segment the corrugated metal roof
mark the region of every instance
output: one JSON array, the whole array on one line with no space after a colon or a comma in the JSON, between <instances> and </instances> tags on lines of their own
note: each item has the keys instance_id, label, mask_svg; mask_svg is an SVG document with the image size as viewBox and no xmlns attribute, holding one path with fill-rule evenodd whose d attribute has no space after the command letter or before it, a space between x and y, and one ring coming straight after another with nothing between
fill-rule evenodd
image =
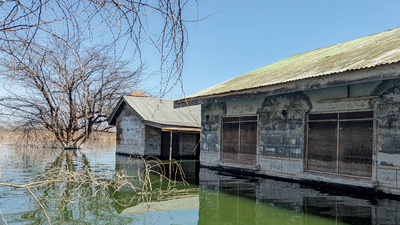
<instances>
[{"instance_id":1,"label":"corrugated metal roof","mask_svg":"<svg viewBox=\"0 0 400 225\"><path fill-rule=\"evenodd\" d=\"M138 113L144 121L146 121L162 125L174 126L193 127L200 127L201 121L201 106L193 106L181 108L174 109L173 104L173 100L158 99L149 97L124 96L122 100L124 101ZM121 106L119 104L117 107Z\"/></svg>"},{"instance_id":2,"label":"corrugated metal roof","mask_svg":"<svg viewBox=\"0 0 400 225\"><path fill-rule=\"evenodd\" d=\"M234 78L193 94L186 97L188 99L220 94L261 87L270 86L293 81L343 72L347 71L373 67L380 65L395 63L400 61L400 28L391 30L368 36L339 44L296 55L290 57Z\"/></svg>"}]
</instances>

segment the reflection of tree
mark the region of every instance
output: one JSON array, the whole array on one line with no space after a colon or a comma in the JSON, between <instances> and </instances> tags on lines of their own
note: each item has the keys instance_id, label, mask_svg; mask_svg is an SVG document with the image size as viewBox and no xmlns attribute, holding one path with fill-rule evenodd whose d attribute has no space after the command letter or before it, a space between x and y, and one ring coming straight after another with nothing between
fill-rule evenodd
<instances>
[{"instance_id":1,"label":"reflection of tree","mask_svg":"<svg viewBox=\"0 0 400 225\"><path fill-rule=\"evenodd\" d=\"M40 191L42 195L43 203L51 218L56 221L61 221L69 223L80 223L84 222L97 223L130 223L132 219L128 218L118 217L113 205L113 201L112 194L109 190L110 187L119 187L112 182L117 182L115 178L120 179L122 176L117 173L113 174L108 172L102 172L92 169L87 157L81 151L79 157L77 150L64 150L47 169L45 173L38 179L46 180L57 179L63 178L64 182L54 183L41 187ZM127 180L133 178L127 176Z\"/></svg>"},{"instance_id":2,"label":"reflection of tree","mask_svg":"<svg viewBox=\"0 0 400 225\"><path fill-rule=\"evenodd\" d=\"M166 179L165 175L165 167L163 163L157 159L141 158L131 160L130 164L131 172L129 173L125 170L109 171L93 168L85 155L75 150L63 150L47 167L44 173L34 179L37 181L24 185L13 185L13 187L25 188L29 191L33 190L32 196L36 198L39 205L44 207L23 214L22 218L31 219L38 223L46 223L47 218L43 214L48 214L48 223L58 221L62 221L68 223L86 222L95 223L120 223L125 224L131 222L135 219L141 220L144 215L138 215L134 217L129 217L118 215L124 209L144 202L159 201L176 198L182 196L187 196L188 192L181 189L186 187L184 183ZM179 169L179 165L175 163L175 167ZM155 168L161 168L161 170L155 170Z\"/></svg>"}]
</instances>

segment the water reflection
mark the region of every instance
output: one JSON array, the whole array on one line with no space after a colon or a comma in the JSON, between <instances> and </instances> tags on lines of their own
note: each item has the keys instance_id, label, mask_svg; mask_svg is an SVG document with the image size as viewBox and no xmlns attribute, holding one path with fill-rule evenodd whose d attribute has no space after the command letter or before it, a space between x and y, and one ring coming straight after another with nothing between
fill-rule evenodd
<instances>
[{"instance_id":1,"label":"water reflection","mask_svg":"<svg viewBox=\"0 0 400 225\"><path fill-rule=\"evenodd\" d=\"M223 223L236 224L329 224L400 224L399 201L359 195L349 196L344 195L345 193L322 188L318 189L313 188L294 183L265 179L249 178L251 179L242 179L227 175L223 175L217 172L204 168L200 168L200 199L199 224L219 224ZM225 196L227 193L230 197Z\"/></svg>"},{"instance_id":2,"label":"water reflection","mask_svg":"<svg viewBox=\"0 0 400 225\"><path fill-rule=\"evenodd\" d=\"M77 189L73 182L61 186L49 185L36 191L53 224L215 224L297 224L305 225L318 224L400 224L400 202L392 199L367 197L321 188L309 187L294 183L250 177L238 177L200 167L197 161L179 161L185 172L188 185L179 185L168 191L149 194L141 199L132 189L127 187L117 190L111 189L97 189L90 185ZM91 171L112 172L126 170L128 175L137 175L137 170L142 164L138 163L134 164L128 157L115 156L114 144L95 144L85 147L83 156L79 151L40 150L24 156L21 151L6 145L2 146L0 162L2 167L1 182L22 184L29 182L28 178L60 166L69 171L77 171L87 168ZM46 224L46 220L41 209L25 190L0 186L0 208L8 224ZM154 183L154 189L164 190L168 183ZM158 180L155 175L152 180Z\"/></svg>"}]
</instances>

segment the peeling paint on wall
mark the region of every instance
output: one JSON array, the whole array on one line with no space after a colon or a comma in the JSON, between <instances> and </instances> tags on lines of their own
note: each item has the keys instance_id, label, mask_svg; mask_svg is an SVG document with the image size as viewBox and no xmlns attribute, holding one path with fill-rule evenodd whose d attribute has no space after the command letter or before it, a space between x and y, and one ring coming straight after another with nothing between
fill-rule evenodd
<instances>
[{"instance_id":1,"label":"peeling paint on wall","mask_svg":"<svg viewBox=\"0 0 400 225\"><path fill-rule=\"evenodd\" d=\"M338 183L366 187L374 187L389 193L400 194L400 145L400 78L395 80L377 81L293 93L235 101L231 100L223 102L202 105L202 123L201 164L218 165L219 159L221 137L221 118L225 116L258 115L257 163L261 173L274 176L287 177L291 179L316 179L326 182ZM373 137L372 176L369 181L355 179L337 175L337 177L321 173L316 175L309 173L305 170L307 129L307 114L312 113L347 112L370 111L373 110Z\"/></svg>"},{"instance_id":2,"label":"peeling paint on wall","mask_svg":"<svg viewBox=\"0 0 400 225\"><path fill-rule=\"evenodd\" d=\"M227 107L226 103L214 103L212 104L202 105L201 116L202 120L201 131L201 144L200 148L209 151L220 152L221 128L221 118L226 115L227 111Z\"/></svg>"}]
</instances>

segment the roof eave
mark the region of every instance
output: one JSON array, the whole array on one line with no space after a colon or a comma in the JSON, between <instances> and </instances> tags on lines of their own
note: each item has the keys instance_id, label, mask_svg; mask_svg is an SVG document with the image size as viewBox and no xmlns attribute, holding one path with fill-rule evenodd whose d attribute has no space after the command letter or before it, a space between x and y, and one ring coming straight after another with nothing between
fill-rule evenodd
<instances>
[{"instance_id":1,"label":"roof eave","mask_svg":"<svg viewBox=\"0 0 400 225\"><path fill-rule=\"evenodd\" d=\"M236 100L240 99L262 97L311 90L346 85L368 82L400 78L400 62L396 62L396 63L381 65L369 68L365 68L356 70L351 70L338 73L329 74L298 80L266 86L260 86L252 88L228 92L209 95L202 95L189 98L179 99L174 102L174 107L178 108L190 106L228 101L229 100Z\"/></svg>"},{"instance_id":2,"label":"roof eave","mask_svg":"<svg viewBox=\"0 0 400 225\"><path fill-rule=\"evenodd\" d=\"M183 125L179 125L170 123L161 123L152 121L142 120L143 124L153 127L161 129L168 127L169 128L175 128L180 129L178 128L191 129L196 129L200 128L200 124L199 126Z\"/></svg>"},{"instance_id":3,"label":"roof eave","mask_svg":"<svg viewBox=\"0 0 400 225\"><path fill-rule=\"evenodd\" d=\"M107 117L107 122L111 125L115 126L116 124L116 119L118 116L120 112L120 108L125 104L131 108L142 121L143 119L142 115L141 115L126 101L125 96L121 97L121 98L118 103L114 108L112 112L108 118Z\"/></svg>"},{"instance_id":4,"label":"roof eave","mask_svg":"<svg viewBox=\"0 0 400 225\"><path fill-rule=\"evenodd\" d=\"M106 121L107 121L109 125L111 125L115 126L115 119L114 119L117 113L117 112L121 106L121 105L124 101L123 97L121 97L119 101L115 107L113 109L111 113L107 118Z\"/></svg>"}]
</instances>

